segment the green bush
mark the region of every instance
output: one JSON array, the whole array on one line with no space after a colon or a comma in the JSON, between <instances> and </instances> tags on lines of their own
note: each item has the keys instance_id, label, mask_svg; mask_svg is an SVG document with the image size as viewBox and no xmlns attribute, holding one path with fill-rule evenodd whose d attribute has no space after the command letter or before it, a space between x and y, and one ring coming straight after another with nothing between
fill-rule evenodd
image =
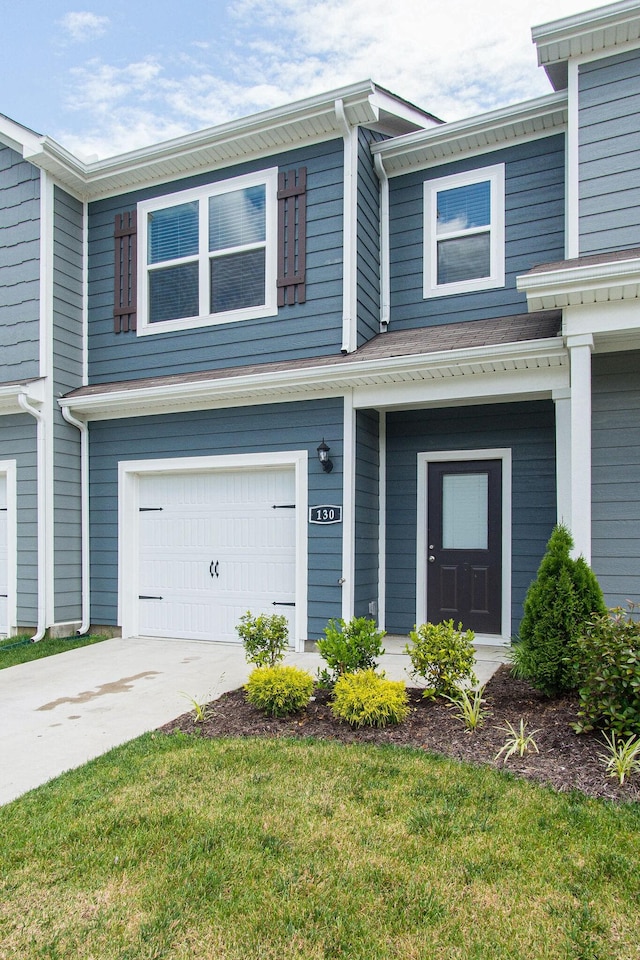
<instances>
[{"instance_id":1,"label":"green bush","mask_svg":"<svg viewBox=\"0 0 640 960\"><path fill-rule=\"evenodd\" d=\"M564 526L559 525L554 528L535 580L530 586L525 599L523 618L520 625L519 642L513 649L512 655L515 674L549 696L575 689L578 683L576 639L584 632L585 626L593 614L606 615L606 608L601 590L595 576L583 558L574 559L569 555L574 543L571 534Z\"/></svg>"},{"instance_id":2,"label":"green bush","mask_svg":"<svg viewBox=\"0 0 640 960\"><path fill-rule=\"evenodd\" d=\"M270 615L262 614L254 617L249 611L241 617L236 630L243 643L247 662L262 666L273 666L282 660L288 646L288 623L285 615L275 614Z\"/></svg>"},{"instance_id":3,"label":"green bush","mask_svg":"<svg viewBox=\"0 0 640 960\"><path fill-rule=\"evenodd\" d=\"M272 717L284 717L303 709L307 706L313 693L313 678L308 672L296 667L278 664L273 666L260 666L253 670L245 687L248 701Z\"/></svg>"},{"instance_id":4,"label":"green bush","mask_svg":"<svg viewBox=\"0 0 640 960\"><path fill-rule=\"evenodd\" d=\"M362 618L352 618L347 624L343 619L329 621L324 631L326 637L317 641L317 649L331 670L319 672L320 680L323 685L332 686L341 675L363 670L376 669L378 659L384 652L381 643L386 631L379 631L373 620Z\"/></svg>"},{"instance_id":5,"label":"green bush","mask_svg":"<svg viewBox=\"0 0 640 960\"><path fill-rule=\"evenodd\" d=\"M424 692L423 697L435 697L439 696L456 697L463 682L476 683L477 679L473 670L475 655L473 644L474 632L470 630L464 632L459 622L457 630L452 619L438 624L426 623L414 629L410 634L411 644L407 644L405 651L411 660L413 676L426 681L428 685Z\"/></svg>"},{"instance_id":6,"label":"green bush","mask_svg":"<svg viewBox=\"0 0 640 960\"><path fill-rule=\"evenodd\" d=\"M332 710L335 716L355 727L371 726L381 727L402 722L409 714L408 698L404 682L389 680L372 669L350 673L344 673L335 683Z\"/></svg>"},{"instance_id":7,"label":"green bush","mask_svg":"<svg viewBox=\"0 0 640 960\"><path fill-rule=\"evenodd\" d=\"M627 611L617 607L608 614L593 617L582 636L577 639L580 679L578 691L579 697L579 720L575 727L580 731L588 731L600 726L624 737L640 734L640 622L633 618L633 606Z\"/></svg>"}]
</instances>

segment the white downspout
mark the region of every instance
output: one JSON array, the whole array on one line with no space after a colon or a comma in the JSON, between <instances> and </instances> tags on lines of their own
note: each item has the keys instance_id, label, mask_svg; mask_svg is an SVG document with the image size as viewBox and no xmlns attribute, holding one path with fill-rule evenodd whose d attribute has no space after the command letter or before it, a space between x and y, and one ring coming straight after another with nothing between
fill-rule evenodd
<instances>
[{"instance_id":1,"label":"white downspout","mask_svg":"<svg viewBox=\"0 0 640 960\"><path fill-rule=\"evenodd\" d=\"M357 156L358 138L346 117L343 100L339 99L335 101L335 113L342 130L344 145L344 191L343 214L343 339L341 351L344 355L355 351L357 344L357 303L355 258L356 253L357 213Z\"/></svg>"},{"instance_id":2,"label":"white downspout","mask_svg":"<svg viewBox=\"0 0 640 960\"><path fill-rule=\"evenodd\" d=\"M381 304L380 321L380 332L387 332L390 316L390 253L389 194L389 180L380 154L374 154L374 161L375 170L381 185L380 208L380 289Z\"/></svg>"},{"instance_id":3,"label":"white downspout","mask_svg":"<svg viewBox=\"0 0 640 960\"><path fill-rule=\"evenodd\" d=\"M46 561L47 535L45 512L46 512L46 455L45 419L42 411L31 403L27 394L20 392L18 396L18 403L22 410L36 419L37 429L37 545L38 552L37 565L38 593L38 607L36 632L30 642L39 642L44 638L46 631L46 585L47 565Z\"/></svg>"},{"instance_id":4,"label":"white downspout","mask_svg":"<svg viewBox=\"0 0 640 960\"><path fill-rule=\"evenodd\" d=\"M67 407L62 406L62 415L67 422L77 428L80 432L81 478L81 541L82 621L77 633L78 637L88 633L90 626L90 552L89 529L89 466L88 425L86 421L80 421L72 415Z\"/></svg>"}]
</instances>

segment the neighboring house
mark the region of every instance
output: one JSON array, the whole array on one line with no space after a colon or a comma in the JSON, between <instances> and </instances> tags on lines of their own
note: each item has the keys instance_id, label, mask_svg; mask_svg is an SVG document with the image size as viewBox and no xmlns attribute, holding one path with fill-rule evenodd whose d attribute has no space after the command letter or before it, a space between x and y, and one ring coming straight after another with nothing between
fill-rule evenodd
<instances>
[{"instance_id":1,"label":"neighboring house","mask_svg":"<svg viewBox=\"0 0 640 960\"><path fill-rule=\"evenodd\" d=\"M506 642L518 628L524 596L556 519L567 523L612 604L640 595L640 196L638 106L640 99L640 0L626 1L534 29L534 40L555 92L533 101L447 125L369 82L108 160L84 165L52 141L0 117L0 596L0 632L87 629L90 622L138 635L234 640L237 619L247 608L288 613L296 645L317 637L330 616L373 615L390 633L406 633L416 622L454 617L484 637Z\"/></svg>"}]
</instances>

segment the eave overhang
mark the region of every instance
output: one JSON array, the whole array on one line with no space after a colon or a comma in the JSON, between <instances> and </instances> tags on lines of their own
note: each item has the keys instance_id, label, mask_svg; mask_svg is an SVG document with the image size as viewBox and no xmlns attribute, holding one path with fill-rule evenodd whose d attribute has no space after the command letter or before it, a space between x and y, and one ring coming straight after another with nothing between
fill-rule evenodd
<instances>
[{"instance_id":1,"label":"eave overhang","mask_svg":"<svg viewBox=\"0 0 640 960\"><path fill-rule=\"evenodd\" d=\"M20 398L22 397L29 407L39 409L44 401L44 380L36 379L0 384L0 417L24 412L25 408Z\"/></svg>"},{"instance_id":2,"label":"eave overhang","mask_svg":"<svg viewBox=\"0 0 640 960\"><path fill-rule=\"evenodd\" d=\"M640 256L634 256L627 259L619 259L609 262L569 265L545 268L537 268L533 271L517 278L517 289L526 294L530 311L536 311L640 299Z\"/></svg>"},{"instance_id":3,"label":"eave overhang","mask_svg":"<svg viewBox=\"0 0 640 960\"><path fill-rule=\"evenodd\" d=\"M322 396L337 396L359 388L380 387L380 405L384 406L383 392L386 385L416 383L424 385L426 403L430 384L453 378L469 378L522 371L542 370L566 366L566 351L561 337L550 338L416 355L362 361L325 363L297 367L284 371L228 375L203 379L146 385L140 382L119 387L113 383L101 393L99 387L84 388L57 401L79 420L101 420L239 405L289 401Z\"/></svg>"},{"instance_id":4,"label":"eave overhang","mask_svg":"<svg viewBox=\"0 0 640 960\"><path fill-rule=\"evenodd\" d=\"M493 111L471 118L444 124L430 130L421 130L387 141L372 145L372 153L379 155L388 176L395 176L406 172L455 159L464 155L487 152L507 145L515 141L563 132L567 125L567 96L561 93L553 93L527 102Z\"/></svg>"},{"instance_id":5,"label":"eave overhang","mask_svg":"<svg viewBox=\"0 0 640 960\"><path fill-rule=\"evenodd\" d=\"M537 47L538 63L544 67L555 89L565 89L567 85L567 61L572 58L595 55L637 42L640 37L640 5L637 0L622 0L622 1L532 28L532 38Z\"/></svg>"},{"instance_id":6,"label":"eave overhang","mask_svg":"<svg viewBox=\"0 0 640 960\"><path fill-rule=\"evenodd\" d=\"M190 175L208 169L221 168L260 156L267 156L311 142L317 142L343 136L344 130L335 104L341 100L349 126L361 125L393 136L440 122L436 118L369 81L365 81L297 102L121 155L89 163L83 162L49 137L25 138L22 150L24 158L48 172L60 183L81 199L91 200Z\"/></svg>"}]
</instances>

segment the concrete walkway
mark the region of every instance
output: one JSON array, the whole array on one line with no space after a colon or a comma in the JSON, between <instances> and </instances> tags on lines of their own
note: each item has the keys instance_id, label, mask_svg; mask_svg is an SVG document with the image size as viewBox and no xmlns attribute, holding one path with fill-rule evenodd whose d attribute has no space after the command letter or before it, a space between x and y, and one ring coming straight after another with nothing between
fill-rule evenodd
<instances>
[{"instance_id":1,"label":"concrete walkway","mask_svg":"<svg viewBox=\"0 0 640 960\"><path fill-rule=\"evenodd\" d=\"M204 703L245 683L249 672L240 645L207 643L195 641L117 638L0 671L0 806L67 770L76 767L118 745L158 727L191 709L184 693ZM408 658L402 653L403 645L390 639L381 666L391 678L407 680ZM479 681L484 683L504 660L504 648L479 648L477 670ZM288 654L286 661L307 668L313 675L323 660L315 653Z\"/></svg>"}]
</instances>

